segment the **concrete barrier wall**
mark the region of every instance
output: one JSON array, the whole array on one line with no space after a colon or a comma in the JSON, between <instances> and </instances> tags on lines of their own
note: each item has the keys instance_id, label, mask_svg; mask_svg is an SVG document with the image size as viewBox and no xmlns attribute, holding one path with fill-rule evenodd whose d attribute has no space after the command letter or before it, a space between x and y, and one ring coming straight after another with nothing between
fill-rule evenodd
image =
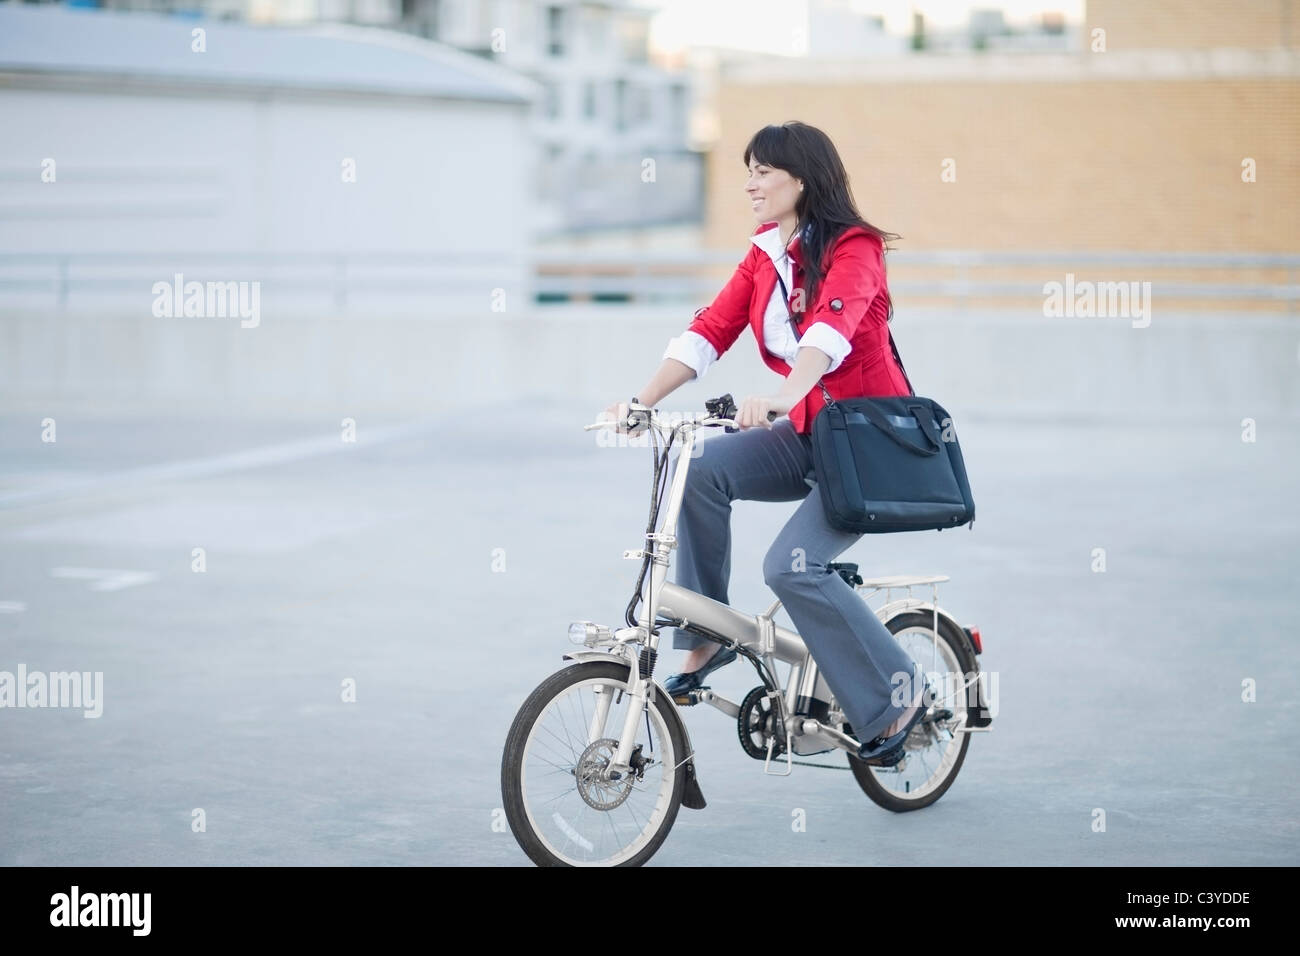
<instances>
[{"instance_id":1,"label":"concrete barrier wall","mask_svg":"<svg viewBox=\"0 0 1300 956\"><path fill-rule=\"evenodd\" d=\"M135 412L299 415L376 413L394 417L418 417L472 402L491 404L528 399L597 408L640 389L658 365L667 340L688 325L691 309L564 308L545 312L459 314L442 318L315 317L263 319L258 328L241 328L237 319L176 319L69 312L0 313L0 403L6 411L40 414L71 406ZM1156 315L1144 329L1127 319L1045 318L1040 315L913 309L899 302L892 327L916 392L937 399L960 421L973 417L1090 420L1139 417L1153 422L1245 417L1300 418L1300 325L1284 318L1252 315ZM737 398L776 391L780 379L763 365L748 330L702 381L689 383L664 404L672 408L702 407L702 399L730 391Z\"/></svg>"}]
</instances>

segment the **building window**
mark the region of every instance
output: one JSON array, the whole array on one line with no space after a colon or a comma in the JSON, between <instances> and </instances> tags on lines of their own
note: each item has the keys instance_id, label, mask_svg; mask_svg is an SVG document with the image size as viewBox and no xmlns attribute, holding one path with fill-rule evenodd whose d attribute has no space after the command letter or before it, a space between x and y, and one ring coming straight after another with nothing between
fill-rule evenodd
<instances>
[{"instance_id":1,"label":"building window","mask_svg":"<svg viewBox=\"0 0 1300 956\"><path fill-rule=\"evenodd\" d=\"M434 39L439 36L440 0L400 0L400 13L402 24L410 31L424 37Z\"/></svg>"},{"instance_id":2,"label":"building window","mask_svg":"<svg viewBox=\"0 0 1300 956\"><path fill-rule=\"evenodd\" d=\"M627 112L628 86L626 80L620 79L615 81L614 90L615 130L622 131L627 128Z\"/></svg>"},{"instance_id":3,"label":"building window","mask_svg":"<svg viewBox=\"0 0 1300 956\"><path fill-rule=\"evenodd\" d=\"M565 52L565 30L566 20L564 8L551 6L547 8L547 52L552 56L563 56Z\"/></svg>"},{"instance_id":4,"label":"building window","mask_svg":"<svg viewBox=\"0 0 1300 956\"><path fill-rule=\"evenodd\" d=\"M584 116L588 119L594 119L598 116L597 99L597 91L595 82L589 80L584 83Z\"/></svg>"}]
</instances>

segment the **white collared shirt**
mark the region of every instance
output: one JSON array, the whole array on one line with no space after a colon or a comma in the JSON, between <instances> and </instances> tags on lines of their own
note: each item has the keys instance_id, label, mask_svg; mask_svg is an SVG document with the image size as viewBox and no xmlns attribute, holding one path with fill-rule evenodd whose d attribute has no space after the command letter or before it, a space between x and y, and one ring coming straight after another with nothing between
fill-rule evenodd
<instances>
[{"instance_id":1,"label":"white collared shirt","mask_svg":"<svg viewBox=\"0 0 1300 956\"><path fill-rule=\"evenodd\" d=\"M818 348L828 356L831 363L823 375L829 374L839 367L851 351L851 345L843 335L824 322L813 323L797 340L789 323L789 313L781 293L781 285L777 282L764 314L763 329L764 348L793 367L799 347L806 346ZM700 334L688 330L670 340L662 358L674 358L691 367L699 379L719 357L712 344ZM793 285L791 261L781 240L779 226L751 235L751 241L768 255L789 290Z\"/></svg>"}]
</instances>

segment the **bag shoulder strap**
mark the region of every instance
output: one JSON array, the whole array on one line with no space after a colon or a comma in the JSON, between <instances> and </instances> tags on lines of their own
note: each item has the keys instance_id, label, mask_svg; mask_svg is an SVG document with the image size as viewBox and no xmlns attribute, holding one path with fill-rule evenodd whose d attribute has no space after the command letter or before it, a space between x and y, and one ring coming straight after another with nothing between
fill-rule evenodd
<instances>
[{"instance_id":1,"label":"bag shoulder strap","mask_svg":"<svg viewBox=\"0 0 1300 956\"><path fill-rule=\"evenodd\" d=\"M893 339L891 330L889 334L889 340L891 349L893 356L901 371L908 386L910 396L915 397L916 393L910 382L898 351Z\"/></svg>"},{"instance_id":2,"label":"bag shoulder strap","mask_svg":"<svg viewBox=\"0 0 1300 956\"><path fill-rule=\"evenodd\" d=\"M801 336L792 313L789 307L789 294L783 279L778 269L777 276L791 327L797 342ZM909 395L914 397L916 393L904 368L900 355L894 342L891 329L889 333L889 341L892 354L902 373L909 389ZM833 405L834 403L825 387L824 383L819 379L818 383L822 389L827 403Z\"/></svg>"},{"instance_id":3,"label":"bag shoulder strap","mask_svg":"<svg viewBox=\"0 0 1300 956\"><path fill-rule=\"evenodd\" d=\"M789 305L789 294L778 268L777 277L782 291L783 301L786 307L789 322L794 335L797 341L802 338ZM817 384L821 387L826 404L830 407L835 407L835 402L820 377Z\"/></svg>"}]
</instances>

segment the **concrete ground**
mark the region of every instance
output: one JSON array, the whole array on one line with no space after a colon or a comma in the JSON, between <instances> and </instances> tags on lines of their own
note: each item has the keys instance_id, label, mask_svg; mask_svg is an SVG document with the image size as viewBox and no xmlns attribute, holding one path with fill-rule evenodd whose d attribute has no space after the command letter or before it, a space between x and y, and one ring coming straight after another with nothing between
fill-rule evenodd
<instances>
[{"instance_id":1,"label":"concrete ground","mask_svg":"<svg viewBox=\"0 0 1300 956\"><path fill-rule=\"evenodd\" d=\"M620 622L637 569L620 554L641 544L648 494L648 450L597 448L586 403L446 410L420 422L360 419L355 443L341 440L338 414L312 420L56 413L57 441L41 442L41 414L0 415L0 670L103 672L102 717L86 719L78 709L0 708L0 863L9 865L406 864L527 865L511 834L493 829L502 746L511 717L530 690L560 664L571 619ZM945 573L940 603L984 634L983 668L999 674L999 712L992 733L976 735L955 786L930 809L898 816L872 805L846 771L797 767L790 778L769 777L737 747L734 726L713 709L686 711L707 809L682 812L653 865L818 864L1300 864L1297 803L1297 606L1300 536L1295 423L1260 419L1255 443L1241 441L1240 415L1176 426L1137 410L1125 423L959 422L978 513L973 530L866 537L843 555L869 573ZM735 503L732 604L756 612L772 600L759 575L762 554L795 504ZM756 681L735 664L718 673L713 685L735 700ZM683 653L666 650L661 673L675 671ZM205 572L192 571L193 549L204 548ZM355 681L355 703L340 700L346 680ZM796 809L806 811L806 831L791 828Z\"/></svg>"}]
</instances>

